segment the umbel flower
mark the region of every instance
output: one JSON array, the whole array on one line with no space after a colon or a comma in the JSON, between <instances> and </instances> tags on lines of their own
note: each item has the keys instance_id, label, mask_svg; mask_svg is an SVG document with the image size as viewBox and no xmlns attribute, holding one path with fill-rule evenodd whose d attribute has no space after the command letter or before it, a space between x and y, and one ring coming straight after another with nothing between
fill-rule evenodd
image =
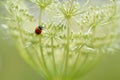
<instances>
[{"instance_id":1,"label":"umbel flower","mask_svg":"<svg viewBox=\"0 0 120 80\"><path fill-rule=\"evenodd\" d=\"M120 19L119 12L119 8L118 1L114 0L110 1L103 5L91 5L91 3L93 3L88 0L85 4L81 5L80 6L80 1L76 0L65 0L61 1L57 0L29 0L32 5L37 7L39 12L34 15L30 14L31 9L26 6L22 0L8 0L5 4L6 9L8 12L8 14L5 19L6 19L6 26L8 26L8 30L10 35L13 37L22 57L38 72L43 79L44 80L78 80L83 75L93 68L98 62L101 58L102 57L108 53L114 53L119 47L118 41L119 33L118 29L119 25L119 17ZM41 30L43 31L39 34L35 33L36 26L38 30L38 26L42 26ZM35 16L38 15L40 16Z\"/></svg>"}]
</instances>

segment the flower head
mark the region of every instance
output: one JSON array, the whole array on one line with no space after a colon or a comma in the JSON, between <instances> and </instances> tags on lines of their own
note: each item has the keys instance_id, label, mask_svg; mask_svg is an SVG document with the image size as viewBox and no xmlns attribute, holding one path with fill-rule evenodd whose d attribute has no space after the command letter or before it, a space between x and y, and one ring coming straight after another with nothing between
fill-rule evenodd
<instances>
[{"instance_id":1,"label":"flower head","mask_svg":"<svg viewBox=\"0 0 120 80\"><path fill-rule=\"evenodd\" d=\"M84 74L91 70L99 60L102 56L109 52L113 52L117 49L114 48L119 48L118 44L117 46L118 41L117 41L119 34L117 30L119 26L118 24L119 18L119 8L116 3L117 3L117 1L113 1L108 4L109 5L106 4L102 6L93 6L88 3L90 2L88 2L84 5L81 6L79 2L75 0L67 0L63 1L55 0L30 0L38 6L39 6L40 11L38 20L37 18L36 20L33 15L32 16L28 9L22 1L18 0L12 1L14 0L9 0L11 1L7 1L6 5L5 5L8 12L9 21L6 21L6 25L8 26L10 34L13 36L18 47L21 52L22 57L33 67L38 71L43 78L43 79L50 80L71 80L78 79ZM37 25L38 26L41 25L43 26L41 34L37 35L36 36L35 30ZM118 47L113 47L116 46Z\"/></svg>"}]
</instances>

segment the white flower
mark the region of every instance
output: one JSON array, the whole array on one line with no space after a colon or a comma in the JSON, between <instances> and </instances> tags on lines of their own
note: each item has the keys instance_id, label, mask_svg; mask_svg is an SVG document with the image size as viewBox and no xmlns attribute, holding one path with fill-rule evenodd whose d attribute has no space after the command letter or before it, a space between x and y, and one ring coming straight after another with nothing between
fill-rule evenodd
<instances>
[{"instance_id":1,"label":"white flower","mask_svg":"<svg viewBox=\"0 0 120 80\"><path fill-rule=\"evenodd\" d=\"M5 22L8 26L8 29L15 40L23 58L32 66L38 71L43 78L43 79L50 80L72 80L80 78L83 74L90 70L98 61L103 55L110 51L114 51L113 45L114 45L119 41L116 41L118 34L119 33L115 30L119 27L117 21L119 21L118 15L119 13L116 6L117 6L116 2L113 2L108 5L96 7L94 6L86 6L86 4L85 3L86 8L81 7L79 2L75 0L67 0L60 2L62 1L48 0L30 0L38 6L40 10L39 17L37 20L31 15L26 7L22 1L18 0L12 1L14 0L10 0L6 5L7 11L8 9L9 14L8 16L10 20ZM43 29L41 34L40 35L36 35L34 31L36 27L40 26L39 25L43 26ZM87 4L89 3L88 1Z\"/></svg>"}]
</instances>

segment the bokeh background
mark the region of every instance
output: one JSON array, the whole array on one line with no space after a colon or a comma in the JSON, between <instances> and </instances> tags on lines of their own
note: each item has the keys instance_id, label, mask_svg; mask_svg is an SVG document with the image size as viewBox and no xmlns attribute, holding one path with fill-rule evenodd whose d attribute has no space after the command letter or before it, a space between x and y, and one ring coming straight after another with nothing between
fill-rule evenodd
<instances>
[{"instance_id":1,"label":"bokeh background","mask_svg":"<svg viewBox=\"0 0 120 80\"><path fill-rule=\"evenodd\" d=\"M0 80L41 80L40 76L30 65L25 62L19 54L19 52L16 47L14 42L11 38L7 36L7 33L3 30L5 29L1 28L1 24L4 24L4 22L1 18L0 20ZM116 52L118 53L106 55L96 67L87 74L80 79L83 80L120 80L120 51ZM0 14L6 14L3 7L2 6L0 2ZM1 1L3 0L0 0Z\"/></svg>"}]
</instances>

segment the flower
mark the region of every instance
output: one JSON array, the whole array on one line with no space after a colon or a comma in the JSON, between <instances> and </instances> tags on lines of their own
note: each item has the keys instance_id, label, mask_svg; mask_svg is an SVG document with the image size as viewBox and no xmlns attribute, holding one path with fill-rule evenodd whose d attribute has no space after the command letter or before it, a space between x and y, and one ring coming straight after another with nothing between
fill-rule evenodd
<instances>
[{"instance_id":1,"label":"flower","mask_svg":"<svg viewBox=\"0 0 120 80\"><path fill-rule=\"evenodd\" d=\"M38 6L40 10L39 17L37 20L34 17L34 15L31 15L28 9L22 1L18 0L12 1L14 0L9 0L5 5L8 12L9 21L6 21L6 26L7 24L9 29L7 29L13 37L14 38L21 55L34 69L36 69L43 79L50 80L72 80L79 79L82 75L86 73L94 67L96 63L100 60L102 56L109 52L113 52L116 50L114 46L117 44L117 48L119 48L117 38L118 40L119 33L115 30L119 27L118 23L119 19L118 15L119 13L119 8L116 3L118 2L116 1L111 1L108 5L106 4L103 6L93 6L89 4L89 0L88 1L85 5L80 5L79 1L69 0L62 1L56 0L30 0ZM43 26L43 30L41 34L40 35L36 35L34 31L36 26L39 26L37 25L41 25Z\"/></svg>"}]
</instances>

